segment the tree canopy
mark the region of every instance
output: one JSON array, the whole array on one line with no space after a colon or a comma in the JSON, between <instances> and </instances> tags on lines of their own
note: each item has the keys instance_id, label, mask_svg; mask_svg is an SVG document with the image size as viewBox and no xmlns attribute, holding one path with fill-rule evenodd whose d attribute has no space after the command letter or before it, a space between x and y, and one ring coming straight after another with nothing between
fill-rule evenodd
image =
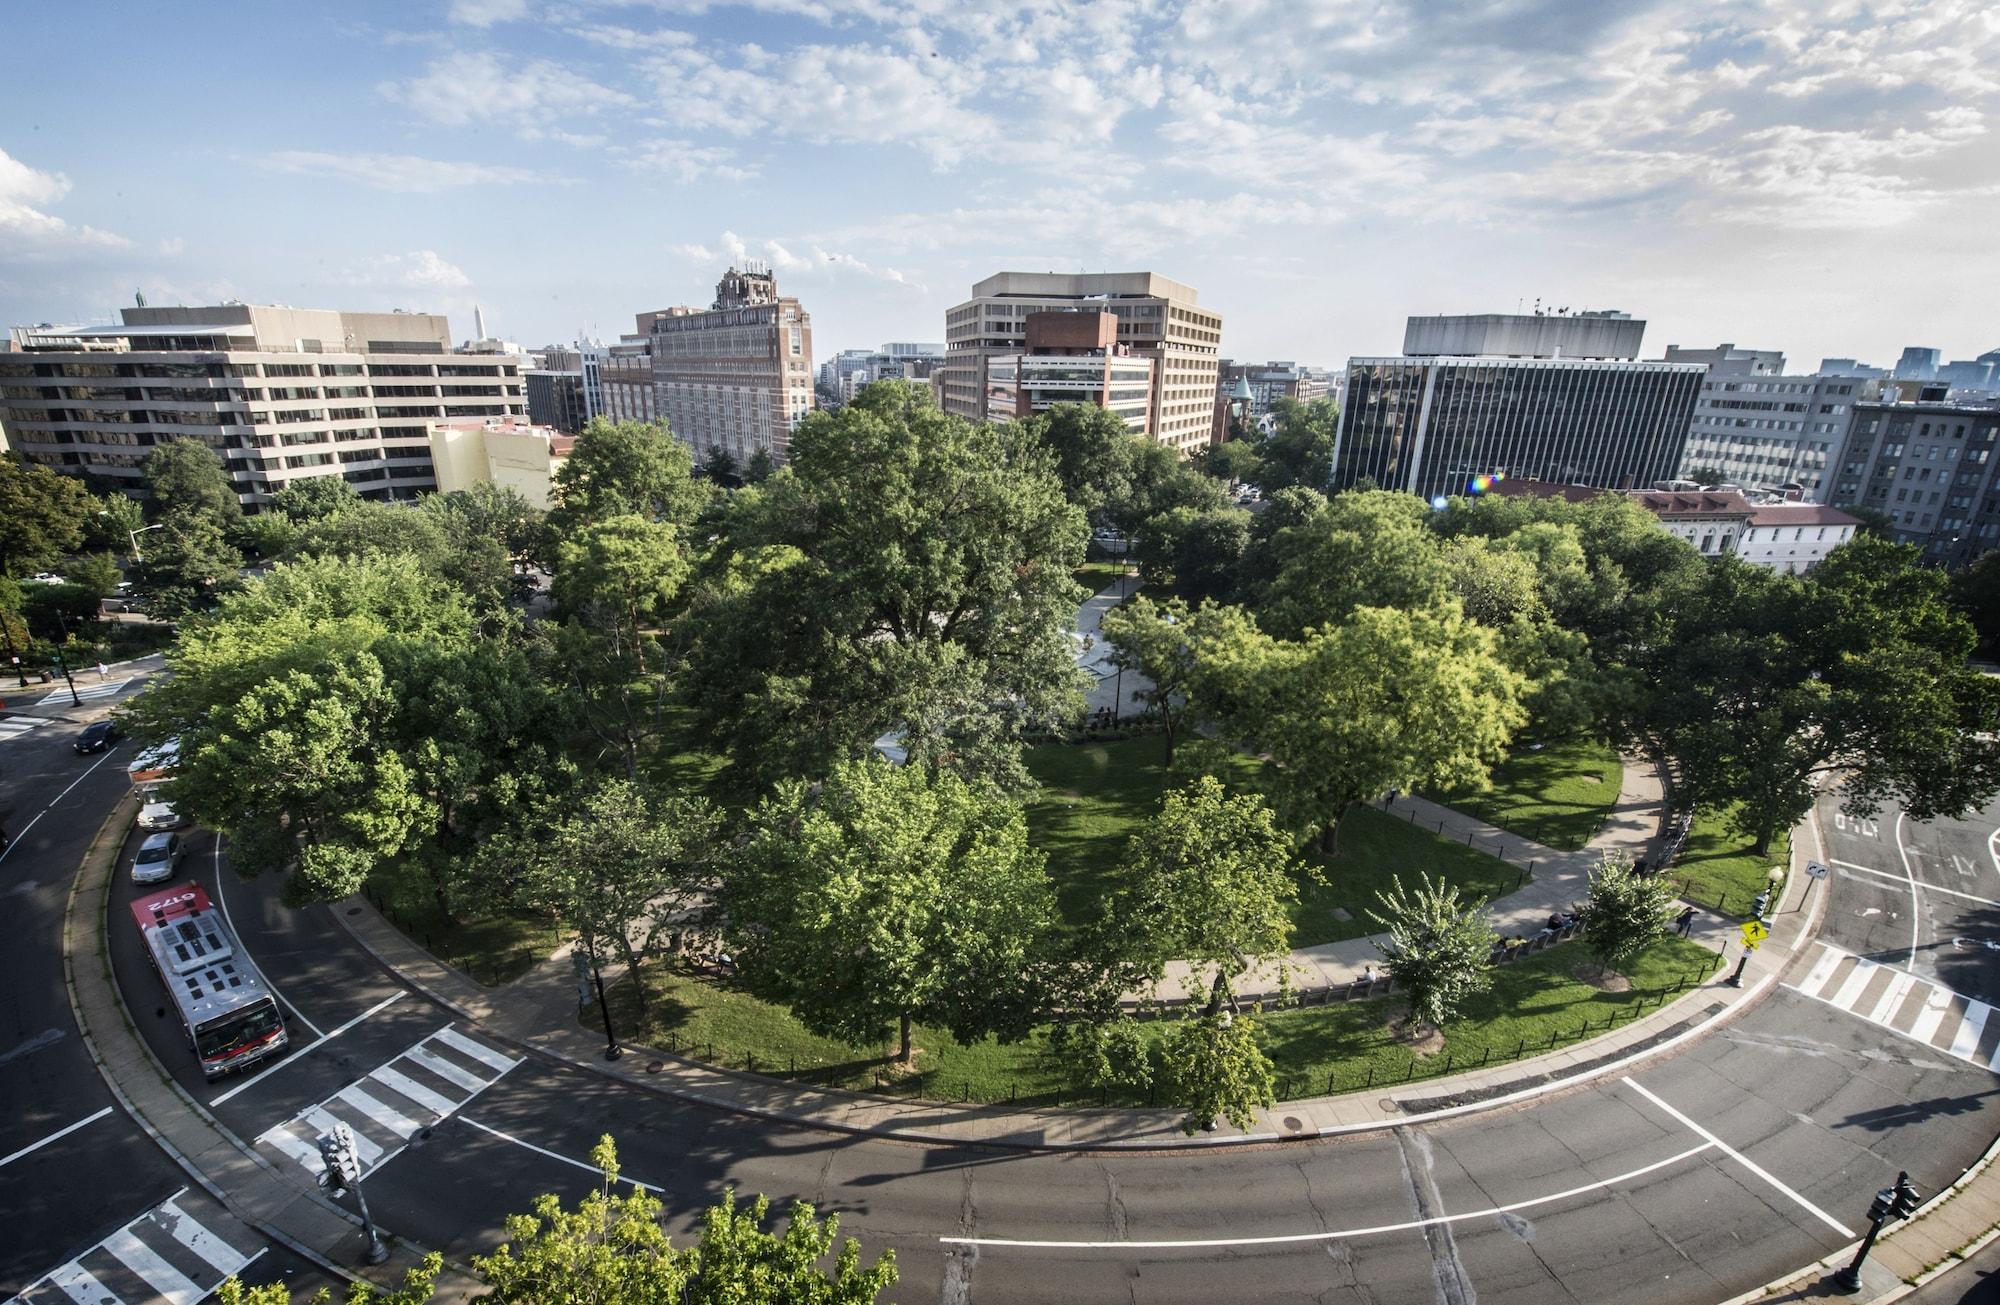
<instances>
[{"instance_id":1,"label":"tree canopy","mask_svg":"<svg viewBox=\"0 0 2000 1305\"><path fill-rule=\"evenodd\" d=\"M0 455L0 578L21 577L46 569L83 543L85 524L97 509L97 502L79 480L38 465L18 462Z\"/></svg>"}]
</instances>

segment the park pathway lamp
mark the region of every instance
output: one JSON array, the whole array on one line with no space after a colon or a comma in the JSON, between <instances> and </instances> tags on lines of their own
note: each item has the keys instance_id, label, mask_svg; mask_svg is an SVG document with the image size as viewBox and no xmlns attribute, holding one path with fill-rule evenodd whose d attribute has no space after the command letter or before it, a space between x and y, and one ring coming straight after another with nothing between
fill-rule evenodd
<instances>
[{"instance_id":1,"label":"park pathway lamp","mask_svg":"<svg viewBox=\"0 0 2000 1305\"><path fill-rule=\"evenodd\" d=\"M1886 1223L1893 1219L1906 1218L1915 1212L1922 1200L1910 1182L1908 1172L1900 1172L1895 1187L1879 1189L1868 1212L1871 1225L1852 1262L1831 1279L1838 1290L1851 1292L1860 1290L1862 1285L1861 1271L1866 1258Z\"/></svg>"},{"instance_id":2,"label":"park pathway lamp","mask_svg":"<svg viewBox=\"0 0 2000 1305\"><path fill-rule=\"evenodd\" d=\"M138 535L148 531L164 529L164 524L155 524L142 527L136 530L128 531L132 547L132 556L134 560L143 560L138 543Z\"/></svg>"},{"instance_id":3,"label":"park pathway lamp","mask_svg":"<svg viewBox=\"0 0 2000 1305\"><path fill-rule=\"evenodd\" d=\"M342 1121L336 1124L331 1132L318 1136L316 1141L325 1169L320 1178L321 1185L337 1194L351 1187L357 1199L363 1224L363 1234L367 1241L366 1264L377 1265L384 1263L391 1253L377 1235L361 1188L362 1170L356 1141L350 1127Z\"/></svg>"}]
</instances>

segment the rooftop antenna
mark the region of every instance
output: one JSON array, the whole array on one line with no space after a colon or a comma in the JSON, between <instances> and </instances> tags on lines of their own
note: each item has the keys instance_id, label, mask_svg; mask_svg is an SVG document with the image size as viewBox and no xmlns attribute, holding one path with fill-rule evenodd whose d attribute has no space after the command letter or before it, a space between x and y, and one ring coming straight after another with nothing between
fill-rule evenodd
<instances>
[{"instance_id":1,"label":"rooftop antenna","mask_svg":"<svg viewBox=\"0 0 2000 1305\"><path fill-rule=\"evenodd\" d=\"M483 312L479 305L475 304L475 339L486 339L486 334L483 322Z\"/></svg>"}]
</instances>

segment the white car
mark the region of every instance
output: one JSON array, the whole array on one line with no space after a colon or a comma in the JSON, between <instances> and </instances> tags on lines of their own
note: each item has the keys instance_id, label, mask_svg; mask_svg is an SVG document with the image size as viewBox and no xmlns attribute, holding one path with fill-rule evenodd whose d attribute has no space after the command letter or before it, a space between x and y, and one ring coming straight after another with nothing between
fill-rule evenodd
<instances>
[{"instance_id":1,"label":"white car","mask_svg":"<svg viewBox=\"0 0 2000 1305\"><path fill-rule=\"evenodd\" d=\"M155 833L145 838L133 862L131 874L135 883L150 884L162 882L174 876L185 853L184 847L177 833Z\"/></svg>"},{"instance_id":2,"label":"white car","mask_svg":"<svg viewBox=\"0 0 2000 1305\"><path fill-rule=\"evenodd\" d=\"M143 806L138 819L139 828L150 831L163 831L182 828L187 822L174 808L171 804L163 800L153 799Z\"/></svg>"}]
</instances>

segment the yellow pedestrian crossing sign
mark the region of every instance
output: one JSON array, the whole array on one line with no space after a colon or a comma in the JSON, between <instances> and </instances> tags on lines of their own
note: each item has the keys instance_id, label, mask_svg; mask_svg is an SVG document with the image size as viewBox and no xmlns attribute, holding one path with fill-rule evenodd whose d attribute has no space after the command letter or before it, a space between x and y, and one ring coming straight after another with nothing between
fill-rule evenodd
<instances>
[{"instance_id":1,"label":"yellow pedestrian crossing sign","mask_svg":"<svg viewBox=\"0 0 2000 1305\"><path fill-rule=\"evenodd\" d=\"M1741 925L1741 934L1745 947L1755 950L1763 940L1769 936L1769 929L1759 920L1753 919Z\"/></svg>"}]
</instances>

